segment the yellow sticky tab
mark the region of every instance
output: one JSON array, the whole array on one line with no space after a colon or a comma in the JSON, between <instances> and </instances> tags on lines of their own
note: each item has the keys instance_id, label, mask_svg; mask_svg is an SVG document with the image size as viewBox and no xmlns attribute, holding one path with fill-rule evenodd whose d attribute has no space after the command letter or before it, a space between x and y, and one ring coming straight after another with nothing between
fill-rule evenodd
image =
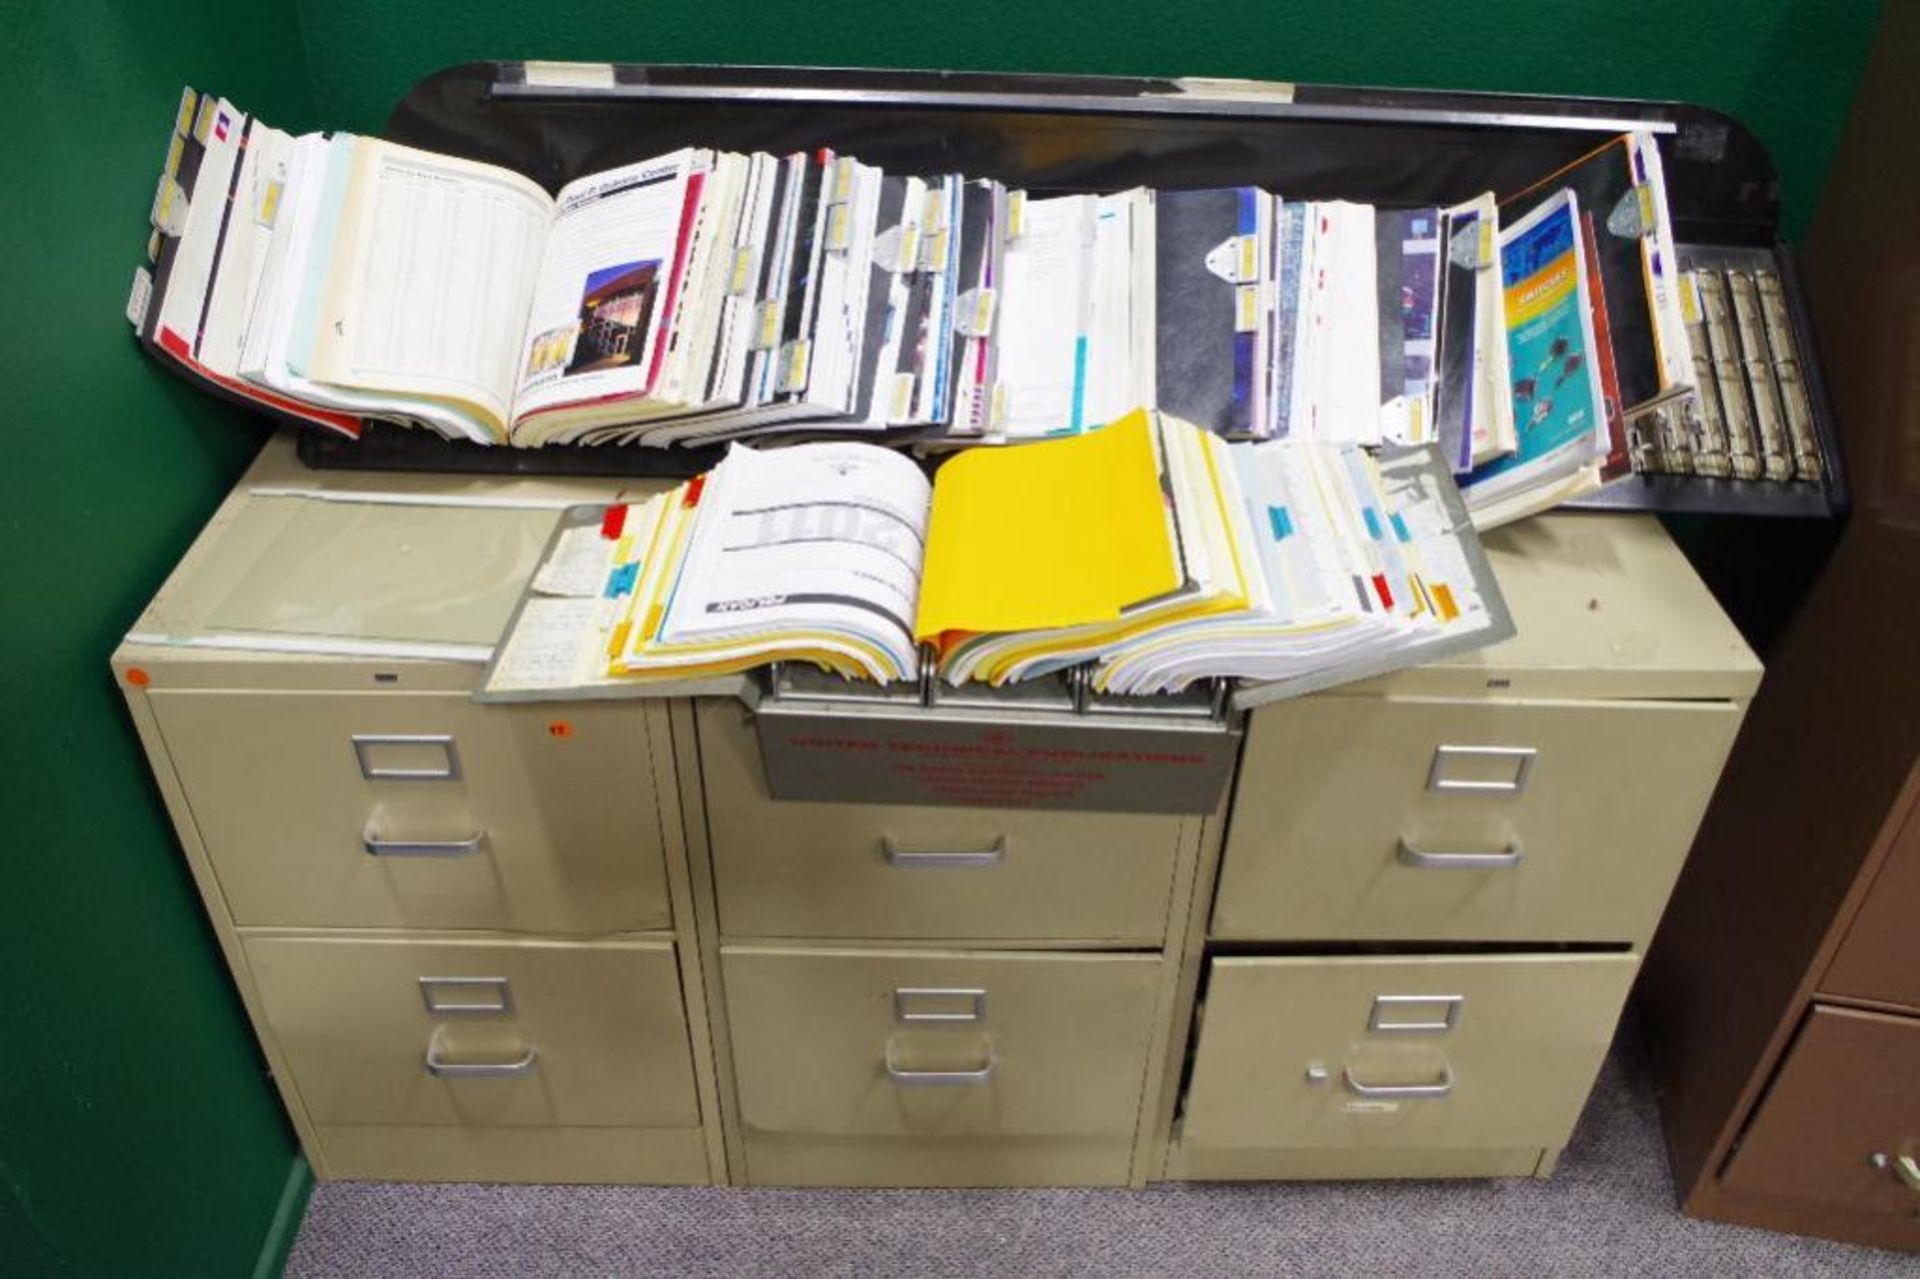
<instances>
[{"instance_id":1,"label":"yellow sticky tab","mask_svg":"<svg viewBox=\"0 0 1920 1279\"><path fill-rule=\"evenodd\" d=\"M850 157L842 157L836 161L832 181L832 189L831 201L840 202L848 199L852 191L854 172L854 160Z\"/></svg>"},{"instance_id":2,"label":"yellow sticky tab","mask_svg":"<svg viewBox=\"0 0 1920 1279\"><path fill-rule=\"evenodd\" d=\"M170 140L163 171L167 176L172 177L177 175L184 149L184 137L176 133Z\"/></svg>"},{"instance_id":3,"label":"yellow sticky tab","mask_svg":"<svg viewBox=\"0 0 1920 1279\"><path fill-rule=\"evenodd\" d=\"M264 184L260 194L259 205L255 212L255 221L261 225L272 227L277 217L278 208L284 189L284 183L275 181Z\"/></svg>"},{"instance_id":4,"label":"yellow sticky tab","mask_svg":"<svg viewBox=\"0 0 1920 1279\"><path fill-rule=\"evenodd\" d=\"M619 621L612 630L608 644L607 653L609 659L617 662L625 650L628 638L631 632L631 619Z\"/></svg>"},{"instance_id":5,"label":"yellow sticky tab","mask_svg":"<svg viewBox=\"0 0 1920 1279\"><path fill-rule=\"evenodd\" d=\"M192 130L192 135L196 141L203 145L207 143L211 133L215 111L215 101L210 98L202 98Z\"/></svg>"},{"instance_id":6,"label":"yellow sticky tab","mask_svg":"<svg viewBox=\"0 0 1920 1279\"><path fill-rule=\"evenodd\" d=\"M1024 232L1024 228L1027 200L1027 193L1023 190L1016 190L1008 194L1006 239L1011 240L1019 238Z\"/></svg>"},{"instance_id":7,"label":"yellow sticky tab","mask_svg":"<svg viewBox=\"0 0 1920 1279\"><path fill-rule=\"evenodd\" d=\"M190 87L184 87L174 127L175 133L184 136L191 130L199 100L198 94Z\"/></svg>"},{"instance_id":8,"label":"yellow sticky tab","mask_svg":"<svg viewBox=\"0 0 1920 1279\"><path fill-rule=\"evenodd\" d=\"M827 225L826 248L831 251L842 251L848 248L851 223L851 211L847 204L842 203L831 206L828 214Z\"/></svg>"},{"instance_id":9,"label":"yellow sticky tab","mask_svg":"<svg viewBox=\"0 0 1920 1279\"><path fill-rule=\"evenodd\" d=\"M754 251L752 246L743 246L736 250L729 286L729 292L734 295L742 295L746 293L751 282L750 277Z\"/></svg>"},{"instance_id":10,"label":"yellow sticky tab","mask_svg":"<svg viewBox=\"0 0 1920 1279\"><path fill-rule=\"evenodd\" d=\"M1236 332L1255 332L1258 326L1259 306L1259 289L1257 285L1249 284L1236 287Z\"/></svg>"},{"instance_id":11,"label":"yellow sticky tab","mask_svg":"<svg viewBox=\"0 0 1920 1279\"><path fill-rule=\"evenodd\" d=\"M1681 287L1679 292L1683 321L1686 325L1697 325L1703 323L1703 310L1700 299L1698 277L1694 272L1687 272L1681 278Z\"/></svg>"},{"instance_id":12,"label":"yellow sticky tab","mask_svg":"<svg viewBox=\"0 0 1920 1279\"><path fill-rule=\"evenodd\" d=\"M920 228L916 225L905 225L902 229L899 253L897 257L899 273L917 270L920 239Z\"/></svg>"},{"instance_id":13,"label":"yellow sticky tab","mask_svg":"<svg viewBox=\"0 0 1920 1279\"><path fill-rule=\"evenodd\" d=\"M1240 236L1239 258L1237 268L1239 281L1246 282L1257 280L1259 275L1257 248L1257 237L1250 235Z\"/></svg>"},{"instance_id":14,"label":"yellow sticky tab","mask_svg":"<svg viewBox=\"0 0 1920 1279\"><path fill-rule=\"evenodd\" d=\"M635 541L633 533L627 532L622 535L615 544L614 554L611 561L616 567L627 564L632 560Z\"/></svg>"},{"instance_id":15,"label":"yellow sticky tab","mask_svg":"<svg viewBox=\"0 0 1920 1279\"><path fill-rule=\"evenodd\" d=\"M755 338L755 346L759 349L770 349L777 344L779 333L780 309L776 302L770 300L760 305L760 314L758 318L758 331Z\"/></svg>"},{"instance_id":16,"label":"yellow sticky tab","mask_svg":"<svg viewBox=\"0 0 1920 1279\"><path fill-rule=\"evenodd\" d=\"M916 383L913 373L900 373L895 377L890 408L889 420L896 423L905 421L910 416Z\"/></svg>"},{"instance_id":17,"label":"yellow sticky tab","mask_svg":"<svg viewBox=\"0 0 1920 1279\"><path fill-rule=\"evenodd\" d=\"M999 450L973 450L948 460L936 477L916 627L916 638L929 641L954 633L1018 631L1114 620L1124 608L1173 591L1181 580L1148 414L1138 409L1101 432Z\"/></svg>"},{"instance_id":18,"label":"yellow sticky tab","mask_svg":"<svg viewBox=\"0 0 1920 1279\"><path fill-rule=\"evenodd\" d=\"M1449 587L1443 583L1437 583L1432 586L1431 591L1439 612L1444 621L1450 622L1459 616L1459 609Z\"/></svg>"}]
</instances>

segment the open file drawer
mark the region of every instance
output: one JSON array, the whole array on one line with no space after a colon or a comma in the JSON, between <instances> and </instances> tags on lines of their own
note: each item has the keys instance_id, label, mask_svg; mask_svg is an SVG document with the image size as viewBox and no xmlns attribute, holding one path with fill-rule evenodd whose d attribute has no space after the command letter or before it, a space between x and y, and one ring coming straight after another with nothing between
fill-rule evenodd
<instances>
[{"instance_id":1,"label":"open file drawer","mask_svg":"<svg viewBox=\"0 0 1920 1279\"><path fill-rule=\"evenodd\" d=\"M1171 1171L1183 1178L1397 1177L1531 1174L1545 1153L1564 1145L1597 1073L1637 966L1637 955L1619 953L1449 956L1222 957L1211 961L1185 1111L1176 1129Z\"/></svg>"}]
</instances>

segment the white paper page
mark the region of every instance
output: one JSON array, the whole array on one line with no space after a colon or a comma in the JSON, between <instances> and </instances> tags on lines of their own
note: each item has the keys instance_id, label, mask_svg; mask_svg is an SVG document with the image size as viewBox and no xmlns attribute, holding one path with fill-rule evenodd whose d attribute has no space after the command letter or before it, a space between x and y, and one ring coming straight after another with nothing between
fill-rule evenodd
<instances>
[{"instance_id":1,"label":"white paper page","mask_svg":"<svg viewBox=\"0 0 1920 1279\"><path fill-rule=\"evenodd\" d=\"M926 202L925 180L910 176L906 181L898 228L880 228L874 251L885 254L892 265L884 285L890 294L882 348L875 369L867 421L870 426L884 428L893 416L896 384L905 334L905 312L910 299L912 262L908 259L917 254Z\"/></svg>"},{"instance_id":2,"label":"white paper page","mask_svg":"<svg viewBox=\"0 0 1920 1279\"><path fill-rule=\"evenodd\" d=\"M545 236L551 202L535 184L508 171L365 138L357 139L338 256L328 286L308 376L351 387L454 398L470 402L500 422L506 421L516 369L513 346L522 330L539 251Z\"/></svg>"},{"instance_id":3,"label":"white paper page","mask_svg":"<svg viewBox=\"0 0 1920 1279\"><path fill-rule=\"evenodd\" d=\"M598 524L572 526L561 534L556 545L533 579L531 589L541 595L598 598L606 586L612 556L617 543L604 537Z\"/></svg>"},{"instance_id":4,"label":"white paper page","mask_svg":"<svg viewBox=\"0 0 1920 1279\"><path fill-rule=\"evenodd\" d=\"M1133 247L1139 192L1125 192L1098 197L1094 239L1091 320L1085 396L1085 426L1104 425L1138 406L1132 402L1136 381L1132 368L1132 343L1136 325Z\"/></svg>"},{"instance_id":5,"label":"white paper page","mask_svg":"<svg viewBox=\"0 0 1920 1279\"><path fill-rule=\"evenodd\" d=\"M700 152L686 149L573 182L559 193L525 328L515 354L508 361L521 383L514 407L516 419L558 406L610 396L644 394L652 381L655 348L675 299L669 297L689 179Z\"/></svg>"},{"instance_id":6,"label":"white paper page","mask_svg":"<svg viewBox=\"0 0 1920 1279\"><path fill-rule=\"evenodd\" d=\"M748 185L734 243L734 259L729 268L729 294L724 304L714 372L705 398L711 403L730 403L744 400L746 375L752 343L756 285L764 269L763 258L771 233L775 175L779 161L766 153L754 153L750 158Z\"/></svg>"},{"instance_id":7,"label":"white paper page","mask_svg":"<svg viewBox=\"0 0 1920 1279\"><path fill-rule=\"evenodd\" d=\"M172 332L191 350L197 347L200 322L221 240L221 223L227 207L228 192L240 154L240 142L247 117L224 98L218 102L190 199L187 213L166 280L155 333Z\"/></svg>"},{"instance_id":8,"label":"white paper page","mask_svg":"<svg viewBox=\"0 0 1920 1279\"><path fill-rule=\"evenodd\" d=\"M602 624L608 614L603 601L595 598L527 598L513 628L497 656L488 687L493 692L572 688L603 676L598 656L604 651L605 639Z\"/></svg>"},{"instance_id":9,"label":"white paper page","mask_svg":"<svg viewBox=\"0 0 1920 1279\"><path fill-rule=\"evenodd\" d=\"M318 294L324 290L330 242L318 234L330 225L322 219L329 191L330 167L350 152L351 139L307 135L295 140L287 185L275 225L267 271L248 326L241 375L250 381L295 398L337 410L393 418L396 402L391 393L360 391L312 380L292 370L293 348L303 314L318 307ZM449 438L492 442L495 434L474 416L442 402L420 401L406 405L407 412Z\"/></svg>"},{"instance_id":10,"label":"white paper page","mask_svg":"<svg viewBox=\"0 0 1920 1279\"><path fill-rule=\"evenodd\" d=\"M699 524L663 628L663 638L673 640L786 629L832 627L870 638L894 653L910 669L915 648L912 635L931 494L930 484L916 465L901 454L872 445L831 443L795 446L767 455L736 446L710 479L699 509Z\"/></svg>"},{"instance_id":11,"label":"white paper page","mask_svg":"<svg viewBox=\"0 0 1920 1279\"><path fill-rule=\"evenodd\" d=\"M659 340L667 344L659 378L650 395L663 402L684 405L701 405L715 358L716 344L734 256L734 245L747 174L746 157L737 153L714 153L704 177L699 207L694 220L694 238L688 249L682 283Z\"/></svg>"},{"instance_id":12,"label":"white paper page","mask_svg":"<svg viewBox=\"0 0 1920 1279\"><path fill-rule=\"evenodd\" d=\"M1325 377L1322 387L1325 426L1331 427L1331 438L1354 441L1371 447L1381 439L1377 273L1374 208L1370 205L1341 202L1323 207L1332 210L1338 228L1329 286L1333 298L1327 345L1323 350Z\"/></svg>"},{"instance_id":13,"label":"white paper page","mask_svg":"<svg viewBox=\"0 0 1920 1279\"><path fill-rule=\"evenodd\" d=\"M272 230L284 192L293 140L289 135L255 122L249 136L227 221L227 230L213 278L206 320L197 355L202 365L223 376L236 377L242 356L246 328L272 239Z\"/></svg>"},{"instance_id":14,"label":"white paper page","mask_svg":"<svg viewBox=\"0 0 1920 1279\"><path fill-rule=\"evenodd\" d=\"M1092 258L1098 202L1094 196L1076 195L1026 201L1021 234L1007 245L998 319L999 379L1005 398L1004 431L1010 439L1081 430L1084 418L1088 327L1092 310Z\"/></svg>"}]
</instances>

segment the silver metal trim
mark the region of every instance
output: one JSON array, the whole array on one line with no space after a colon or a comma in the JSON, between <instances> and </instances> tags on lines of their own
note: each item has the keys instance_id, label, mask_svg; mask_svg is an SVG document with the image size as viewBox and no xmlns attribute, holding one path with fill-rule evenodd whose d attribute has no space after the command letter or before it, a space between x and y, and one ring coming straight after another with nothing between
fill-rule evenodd
<instances>
[{"instance_id":1,"label":"silver metal trim","mask_svg":"<svg viewBox=\"0 0 1920 1279\"><path fill-rule=\"evenodd\" d=\"M895 1020L901 1023L984 1023L986 1016L986 991L981 988L919 988L903 987L893 990L893 1004ZM907 1001L918 998L944 998L970 1000L970 1010L962 1012L912 1012L907 1007Z\"/></svg>"},{"instance_id":2,"label":"silver metal trim","mask_svg":"<svg viewBox=\"0 0 1920 1279\"><path fill-rule=\"evenodd\" d=\"M1006 859L1008 841L1004 834L996 836L990 848L978 850L910 850L901 848L891 835L883 834L881 838L882 859L889 865L904 869L977 867L999 864Z\"/></svg>"},{"instance_id":3,"label":"silver metal trim","mask_svg":"<svg viewBox=\"0 0 1920 1279\"><path fill-rule=\"evenodd\" d=\"M1369 1032L1412 1033L1446 1033L1456 1028L1465 997L1461 994L1421 995L1382 994L1374 996L1367 1028ZM1385 1016L1396 1008L1424 1006L1445 1006L1444 1018L1439 1021L1386 1021Z\"/></svg>"},{"instance_id":4,"label":"silver metal trim","mask_svg":"<svg viewBox=\"0 0 1920 1279\"><path fill-rule=\"evenodd\" d=\"M1914 1156L1902 1154L1893 1161L1893 1172L1897 1179L1908 1188L1915 1191L1920 1191L1920 1163Z\"/></svg>"},{"instance_id":5,"label":"silver metal trim","mask_svg":"<svg viewBox=\"0 0 1920 1279\"><path fill-rule=\"evenodd\" d=\"M1408 1099L1445 1097L1453 1091L1456 1081L1450 1066L1442 1064L1440 1078L1430 1083L1385 1085L1364 1083L1355 1077L1350 1067L1343 1069L1343 1082L1350 1091L1362 1097Z\"/></svg>"},{"instance_id":6,"label":"silver metal trim","mask_svg":"<svg viewBox=\"0 0 1920 1279\"><path fill-rule=\"evenodd\" d=\"M1501 852L1428 851L1418 848L1403 837L1398 844L1397 858L1403 865L1423 869L1447 869L1488 870L1512 868L1520 864L1523 856L1519 840L1510 841Z\"/></svg>"},{"instance_id":7,"label":"silver metal trim","mask_svg":"<svg viewBox=\"0 0 1920 1279\"><path fill-rule=\"evenodd\" d=\"M383 840L369 831L363 834L363 849L369 855L387 857L452 857L469 855L479 851L485 840L485 831L477 832L466 839L441 841Z\"/></svg>"},{"instance_id":8,"label":"silver metal trim","mask_svg":"<svg viewBox=\"0 0 1920 1279\"><path fill-rule=\"evenodd\" d=\"M665 85L624 83L589 87L555 86L497 82L489 88L493 97L562 100L600 98L688 102L962 108L1057 111L1064 113L1262 117L1392 123L1517 127L1612 134L1641 130L1664 135L1678 132L1674 121L1631 117L1554 115L1522 111L1484 111L1314 103L1283 103L1195 94L1139 95L1053 94L953 91L851 89L842 87Z\"/></svg>"},{"instance_id":9,"label":"silver metal trim","mask_svg":"<svg viewBox=\"0 0 1920 1279\"><path fill-rule=\"evenodd\" d=\"M536 1065L537 1049L529 1045L522 1057L510 1062L459 1063L446 1061L439 1056L439 1044L437 1038L429 1043L424 1056L424 1066L429 1073L439 1078L502 1077L518 1076L530 1073Z\"/></svg>"},{"instance_id":10,"label":"silver metal trim","mask_svg":"<svg viewBox=\"0 0 1920 1279\"><path fill-rule=\"evenodd\" d=\"M453 736L449 734L353 734L350 739L363 778L370 780L458 780L461 776L461 767ZM376 745L421 745L438 746L443 750L446 761L445 770L425 769L385 769L375 766L368 757L368 748Z\"/></svg>"},{"instance_id":11,"label":"silver metal trim","mask_svg":"<svg viewBox=\"0 0 1920 1279\"><path fill-rule=\"evenodd\" d=\"M897 1086L914 1087L943 1086L981 1086L990 1082L997 1066L997 1057L990 1048L985 1063L979 1067L965 1070L923 1070L902 1068L896 1064L892 1046L888 1046L883 1061L883 1066L888 1079Z\"/></svg>"},{"instance_id":12,"label":"silver metal trim","mask_svg":"<svg viewBox=\"0 0 1920 1279\"><path fill-rule=\"evenodd\" d=\"M429 1013L435 1015L505 1015L514 1011L509 978L503 976L485 977L462 976L452 977L420 976L418 980L424 1006ZM437 987L472 991L491 989L497 993L497 999L487 1003L445 1002L437 998Z\"/></svg>"},{"instance_id":13,"label":"silver metal trim","mask_svg":"<svg viewBox=\"0 0 1920 1279\"><path fill-rule=\"evenodd\" d=\"M1443 744L1436 746L1427 781L1427 790L1441 792L1495 793L1518 795L1525 790L1538 753L1536 747L1470 746ZM1442 776L1446 763L1453 758L1475 758L1516 759L1519 765L1512 781L1476 781L1449 779Z\"/></svg>"}]
</instances>

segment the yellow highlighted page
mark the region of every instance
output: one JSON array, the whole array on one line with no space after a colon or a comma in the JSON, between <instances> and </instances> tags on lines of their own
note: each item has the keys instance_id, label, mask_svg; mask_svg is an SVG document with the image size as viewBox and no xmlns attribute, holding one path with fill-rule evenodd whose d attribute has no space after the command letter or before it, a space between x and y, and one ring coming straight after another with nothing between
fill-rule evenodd
<instances>
[{"instance_id":1,"label":"yellow highlighted page","mask_svg":"<svg viewBox=\"0 0 1920 1279\"><path fill-rule=\"evenodd\" d=\"M918 640L936 640L950 633L1000 632L1081 625L1116 618L1122 609L1178 588L1180 572L1147 413L1136 411L1102 430L1067 439L969 451L949 460L936 475L915 628Z\"/></svg>"}]
</instances>

